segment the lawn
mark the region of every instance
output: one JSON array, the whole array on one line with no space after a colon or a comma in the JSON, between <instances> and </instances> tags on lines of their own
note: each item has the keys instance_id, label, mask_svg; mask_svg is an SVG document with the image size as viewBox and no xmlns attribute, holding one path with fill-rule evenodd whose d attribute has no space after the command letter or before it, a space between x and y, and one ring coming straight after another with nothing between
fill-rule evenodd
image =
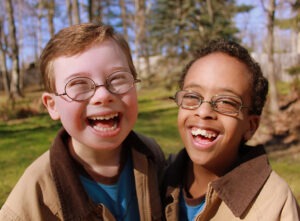
<instances>
[{"instance_id":1,"label":"lawn","mask_svg":"<svg viewBox=\"0 0 300 221\"><path fill-rule=\"evenodd\" d=\"M6 121L0 123L0 165L1 169L0 192L0 206L2 205L11 190L25 169L36 157L49 148L56 133L61 123L51 120L47 113L41 112L42 113L22 119L15 119ZM168 98L173 92L155 89L145 90L139 92L139 119L134 129L156 139L163 149L166 155L177 152L182 146L177 130L176 120L177 110L175 103ZM299 174L300 168L299 154L295 159L295 154L280 157L272 156L271 163L274 169L287 180L300 203L300 178Z\"/></svg>"}]
</instances>

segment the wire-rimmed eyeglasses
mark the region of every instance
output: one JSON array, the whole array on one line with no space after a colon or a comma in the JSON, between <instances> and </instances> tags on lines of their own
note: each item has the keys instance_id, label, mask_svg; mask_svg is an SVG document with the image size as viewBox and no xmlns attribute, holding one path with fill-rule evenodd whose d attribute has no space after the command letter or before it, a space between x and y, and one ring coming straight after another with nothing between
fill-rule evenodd
<instances>
[{"instance_id":1,"label":"wire-rimmed eyeglasses","mask_svg":"<svg viewBox=\"0 0 300 221\"><path fill-rule=\"evenodd\" d=\"M60 93L55 93L56 96L61 96L65 95L74 101L82 101L86 100L90 98L94 95L97 88L103 86L110 92L114 94L124 94L128 92L134 85L136 83L142 81L138 79L134 79L133 75L129 72L123 71L118 71L109 75L106 79L104 84L98 85L91 79L87 77L76 77L72 79L67 82L64 88L64 93L58 94Z\"/></svg>"},{"instance_id":2,"label":"wire-rimmed eyeglasses","mask_svg":"<svg viewBox=\"0 0 300 221\"><path fill-rule=\"evenodd\" d=\"M205 99L199 94L195 92L191 91L182 90L177 92L176 93L174 97L170 97L171 99L175 101L178 106L184 109L193 110L198 108L201 104L205 103L209 103L211 107L213 110L222 114L228 115L235 116L239 113L242 108L249 108L246 106L244 106L240 97L231 95L213 95L210 101L203 100Z\"/></svg>"}]
</instances>

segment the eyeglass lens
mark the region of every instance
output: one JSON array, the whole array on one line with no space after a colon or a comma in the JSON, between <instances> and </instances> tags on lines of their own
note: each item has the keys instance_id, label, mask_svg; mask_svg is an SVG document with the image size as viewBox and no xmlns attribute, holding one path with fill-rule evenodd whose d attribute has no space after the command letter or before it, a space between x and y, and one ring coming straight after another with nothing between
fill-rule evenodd
<instances>
[{"instance_id":1,"label":"eyeglass lens","mask_svg":"<svg viewBox=\"0 0 300 221\"><path fill-rule=\"evenodd\" d=\"M239 112L242 106L242 103L240 98L238 97L226 95L216 95L212 97L210 101L206 101L198 94L194 92L182 91L178 91L175 96L175 100L178 106L181 106L182 108L189 109L196 109L203 103L208 103L211 105L212 109L218 112L226 114L235 114Z\"/></svg>"},{"instance_id":2,"label":"eyeglass lens","mask_svg":"<svg viewBox=\"0 0 300 221\"><path fill-rule=\"evenodd\" d=\"M80 101L88 99L93 96L95 92L97 87L104 86L106 89L112 93L117 94L123 94L129 91L133 86L135 82L139 81L134 79L131 73L127 72L123 72L119 71L112 74L108 76L106 80L104 85L96 85L95 82L91 79L87 77L79 77L72 79L66 84L65 89L65 94L73 100Z\"/></svg>"}]
</instances>

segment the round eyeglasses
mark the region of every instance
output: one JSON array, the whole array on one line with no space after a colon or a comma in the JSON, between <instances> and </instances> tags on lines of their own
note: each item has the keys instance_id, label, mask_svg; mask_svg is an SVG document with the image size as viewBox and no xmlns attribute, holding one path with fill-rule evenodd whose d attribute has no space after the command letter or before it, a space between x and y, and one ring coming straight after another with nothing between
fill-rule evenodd
<instances>
[{"instance_id":1,"label":"round eyeglasses","mask_svg":"<svg viewBox=\"0 0 300 221\"><path fill-rule=\"evenodd\" d=\"M76 77L72 79L67 82L64 89L64 93L59 94L55 93L56 96L61 96L65 95L74 101L82 101L86 100L90 98L94 95L97 88L103 86L110 92L114 94L124 94L128 92L134 85L142 80L135 79L131 73L122 71L118 71L111 74L107 77L104 84L98 85L91 79L87 77Z\"/></svg>"},{"instance_id":2,"label":"round eyeglasses","mask_svg":"<svg viewBox=\"0 0 300 221\"><path fill-rule=\"evenodd\" d=\"M212 109L217 112L227 115L236 116L242 108L247 108L249 107L243 105L240 97L228 95L216 95L212 97L210 101L208 101L204 100L202 96L199 94L195 92L182 90L177 92L176 93L174 97L169 97L174 100L178 106L185 109L192 110L197 109L201 104L205 103L209 103Z\"/></svg>"}]
</instances>

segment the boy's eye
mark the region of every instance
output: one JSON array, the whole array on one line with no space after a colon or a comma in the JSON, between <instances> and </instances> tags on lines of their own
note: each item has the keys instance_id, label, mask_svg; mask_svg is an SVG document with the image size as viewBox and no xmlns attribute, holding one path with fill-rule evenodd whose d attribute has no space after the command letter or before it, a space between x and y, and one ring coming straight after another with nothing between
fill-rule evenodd
<instances>
[{"instance_id":1,"label":"boy's eye","mask_svg":"<svg viewBox=\"0 0 300 221\"><path fill-rule=\"evenodd\" d=\"M125 84L132 81L132 75L130 73L121 71L115 73L110 76L109 77L107 80L108 84L114 85L118 85Z\"/></svg>"},{"instance_id":2,"label":"boy's eye","mask_svg":"<svg viewBox=\"0 0 300 221\"><path fill-rule=\"evenodd\" d=\"M183 99L192 99L199 100L200 99L199 96L198 96L194 94L185 94L183 97Z\"/></svg>"},{"instance_id":3,"label":"boy's eye","mask_svg":"<svg viewBox=\"0 0 300 221\"><path fill-rule=\"evenodd\" d=\"M182 97L182 101L180 103L184 106L190 107L193 106L197 106L199 105L199 101L202 99L199 97L200 96L195 94L189 93L185 94Z\"/></svg>"},{"instance_id":4,"label":"boy's eye","mask_svg":"<svg viewBox=\"0 0 300 221\"><path fill-rule=\"evenodd\" d=\"M92 81L87 79L79 78L71 80L71 81L67 84L66 89L69 94L73 94L79 92L83 93L94 89L94 85Z\"/></svg>"},{"instance_id":5,"label":"boy's eye","mask_svg":"<svg viewBox=\"0 0 300 221\"><path fill-rule=\"evenodd\" d=\"M218 110L226 113L227 112L238 112L242 104L241 103L237 98L231 97L221 97L214 101L215 107Z\"/></svg>"},{"instance_id":6,"label":"boy's eye","mask_svg":"<svg viewBox=\"0 0 300 221\"><path fill-rule=\"evenodd\" d=\"M239 103L236 101L231 99L225 98L221 98L223 99L218 99L215 103L219 104L220 105L231 106L235 107L239 106Z\"/></svg>"},{"instance_id":7,"label":"boy's eye","mask_svg":"<svg viewBox=\"0 0 300 221\"><path fill-rule=\"evenodd\" d=\"M79 80L74 80L68 83L68 87L79 86L89 85L89 84L86 80L82 80L78 79Z\"/></svg>"}]
</instances>

